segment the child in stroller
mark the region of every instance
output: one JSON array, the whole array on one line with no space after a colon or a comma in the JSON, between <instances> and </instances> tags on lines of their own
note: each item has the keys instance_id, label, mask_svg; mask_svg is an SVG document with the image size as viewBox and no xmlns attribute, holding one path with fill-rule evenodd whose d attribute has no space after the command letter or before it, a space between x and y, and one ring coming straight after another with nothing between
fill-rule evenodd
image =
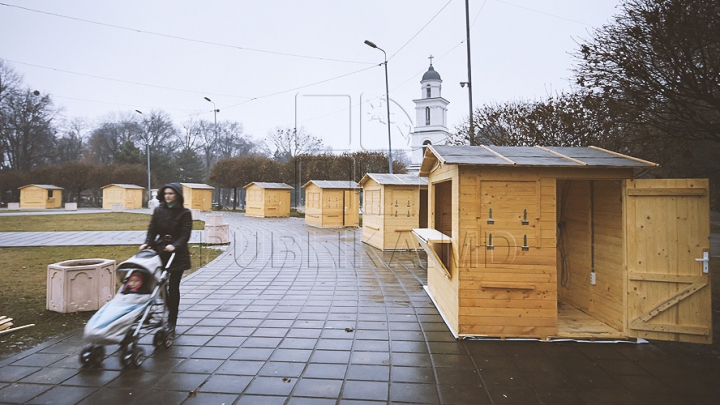
<instances>
[{"instance_id":1,"label":"child in stroller","mask_svg":"<svg viewBox=\"0 0 720 405\"><path fill-rule=\"evenodd\" d=\"M97 365L101 363L106 355L104 345L120 344L120 360L123 367L131 366L139 367L145 359L145 350L137 344L141 337L154 331L153 344L156 348L167 348L172 345L174 337L168 327L167 288L168 274L166 270L172 262L172 255L164 269L159 255L154 250L148 249L140 252L118 266L117 273L121 278L121 286L114 298L97 311L87 323L84 329L83 339L90 344L85 347L80 354L80 363L84 366Z\"/></svg>"}]
</instances>

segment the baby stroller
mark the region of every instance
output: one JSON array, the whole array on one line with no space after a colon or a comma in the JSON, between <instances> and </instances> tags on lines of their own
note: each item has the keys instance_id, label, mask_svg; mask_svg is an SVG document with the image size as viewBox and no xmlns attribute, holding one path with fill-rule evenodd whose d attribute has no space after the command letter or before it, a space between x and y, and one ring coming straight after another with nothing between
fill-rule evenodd
<instances>
[{"instance_id":1,"label":"baby stroller","mask_svg":"<svg viewBox=\"0 0 720 405\"><path fill-rule=\"evenodd\" d=\"M174 252L170 257L164 269L159 253L147 248L118 265L117 272L122 284L115 297L96 312L87 323L84 329L83 340L89 343L80 353L79 360L83 366L99 365L105 357L105 345L120 344L120 360L123 367L132 366L136 368L143 364L145 357L145 351L138 343L141 337L154 331L153 344L155 348L168 348L173 344L174 336L168 325L167 291L168 275L167 269L174 258Z\"/></svg>"}]
</instances>

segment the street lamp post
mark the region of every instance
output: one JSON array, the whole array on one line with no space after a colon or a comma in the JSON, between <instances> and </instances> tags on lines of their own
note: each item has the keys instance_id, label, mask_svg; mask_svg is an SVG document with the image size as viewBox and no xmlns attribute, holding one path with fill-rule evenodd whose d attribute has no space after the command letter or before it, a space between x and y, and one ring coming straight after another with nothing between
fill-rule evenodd
<instances>
[{"instance_id":1,"label":"street lamp post","mask_svg":"<svg viewBox=\"0 0 720 405\"><path fill-rule=\"evenodd\" d=\"M468 81L463 83L466 83L468 87L469 97L469 131L470 145L476 145L475 133L473 119L473 104L472 89L471 66L471 54L470 35L469 12L469 1L467 0L465 1L466 17L466 39L467 59Z\"/></svg>"},{"instance_id":2,"label":"street lamp post","mask_svg":"<svg viewBox=\"0 0 720 405\"><path fill-rule=\"evenodd\" d=\"M217 114L220 110L216 107L215 103L209 98L208 97L204 97L205 100L212 103L213 104L214 122L214 134L215 142L217 142ZM220 203L221 197L221 192L222 191L218 190L217 200L219 204ZM233 201L233 209L235 208L234 203L235 205L235 201Z\"/></svg>"},{"instance_id":3,"label":"street lamp post","mask_svg":"<svg viewBox=\"0 0 720 405\"><path fill-rule=\"evenodd\" d=\"M220 110L216 108L216 106L214 102L210 99L208 97L204 97L204 99L213 104L214 108L213 107L214 117L214 134L216 138L217 136L217 114Z\"/></svg>"},{"instance_id":4,"label":"street lamp post","mask_svg":"<svg viewBox=\"0 0 720 405\"><path fill-rule=\"evenodd\" d=\"M147 165L147 169L148 183L147 194L148 208L150 208L150 201L152 197L151 194L151 178L150 155L150 149L149 134L146 134L146 143ZM135 111L140 114L143 115L142 111L136 109Z\"/></svg>"},{"instance_id":5,"label":"street lamp post","mask_svg":"<svg viewBox=\"0 0 720 405\"><path fill-rule=\"evenodd\" d=\"M393 172L392 146L391 145L391 132L390 115L389 92L387 63L387 56L385 51L369 40L365 40L364 43L369 46L373 48L378 49L383 52L384 56L384 67L385 73L386 95L387 117L388 138L389 152L389 173L392 174Z\"/></svg>"}]
</instances>

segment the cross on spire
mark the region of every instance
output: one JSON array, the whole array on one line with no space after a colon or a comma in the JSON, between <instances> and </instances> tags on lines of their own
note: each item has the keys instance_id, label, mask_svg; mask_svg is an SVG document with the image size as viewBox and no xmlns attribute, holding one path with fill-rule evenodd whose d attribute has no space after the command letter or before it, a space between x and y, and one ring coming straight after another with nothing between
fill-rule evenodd
<instances>
[{"instance_id":1,"label":"cross on spire","mask_svg":"<svg viewBox=\"0 0 720 405\"><path fill-rule=\"evenodd\" d=\"M428 59L430 60L430 64L432 67L432 61L434 57L431 55L433 54L431 54Z\"/></svg>"}]
</instances>

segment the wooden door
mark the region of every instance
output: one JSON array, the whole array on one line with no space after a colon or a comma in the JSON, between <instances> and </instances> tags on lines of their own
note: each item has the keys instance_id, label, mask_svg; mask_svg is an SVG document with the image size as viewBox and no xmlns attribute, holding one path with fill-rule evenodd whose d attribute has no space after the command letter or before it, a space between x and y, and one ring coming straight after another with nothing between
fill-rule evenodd
<instances>
[{"instance_id":1,"label":"wooden door","mask_svg":"<svg viewBox=\"0 0 720 405\"><path fill-rule=\"evenodd\" d=\"M352 190L343 190L343 217L342 226L352 226L356 223L354 219L359 213L359 208L355 203L355 195L356 191Z\"/></svg>"},{"instance_id":2,"label":"wooden door","mask_svg":"<svg viewBox=\"0 0 720 405\"><path fill-rule=\"evenodd\" d=\"M203 190L193 190L192 193L192 205L191 209L196 209L203 210L204 208L204 194Z\"/></svg>"},{"instance_id":3,"label":"wooden door","mask_svg":"<svg viewBox=\"0 0 720 405\"><path fill-rule=\"evenodd\" d=\"M627 313L628 332L632 336L652 339L712 344L711 287L709 273L704 273L703 264L694 259L703 257L703 252L709 252L709 200L707 179L644 179L627 181L625 187L628 304Z\"/></svg>"}]
</instances>

